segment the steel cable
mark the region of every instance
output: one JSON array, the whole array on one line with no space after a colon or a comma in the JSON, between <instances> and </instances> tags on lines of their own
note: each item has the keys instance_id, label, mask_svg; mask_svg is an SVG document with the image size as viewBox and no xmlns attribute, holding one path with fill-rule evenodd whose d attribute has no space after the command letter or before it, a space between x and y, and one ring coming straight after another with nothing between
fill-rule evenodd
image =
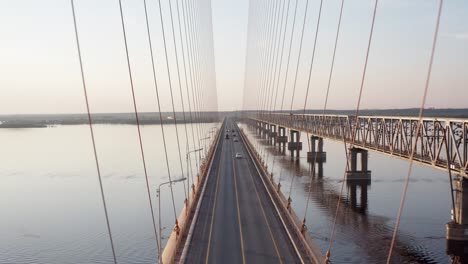
<instances>
[{"instance_id":1,"label":"steel cable","mask_svg":"<svg viewBox=\"0 0 468 264\"><path fill-rule=\"evenodd\" d=\"M390 263L394 247L396 242L396 238L398 231L401 218L403 210L409 183L410 176L411 176L414 158L415 153L417 148L417 143L420 136L420 128L422 123L422 119L424 115L424 109L426 102L432 71L433 64L434 58L437 42L440 23L441 15L443 4L443 0L440 0L439 3L433 38L429 63L424 88L423 96L419 112L418 123L416 130L416 136L414 146L413 146L409 161L409 166L402 195L399 208L392 238L388 256L387 263Z\"/></svg>"},{"instance_id":2,"label":"steel cable","mask_svg":"<svg viewBox=\"0 0 468 264\"><path fill-rule=\"evenodd\" d=\"M113 240L108 213L102 179L99 161L97 151L95 138L94 134L93 125L90 107L88 97L87 88L82 59L81 50L77 25L75 8L74 4L74 0L71 0L71 5L75 37L76 44L80 70L81 79L85 102L92 144L95 163L99 183L100 191L106 222L107 229L114 263L117 263L116 253Z\"/></svg>"},{"instance_id":3,"label":"steel cable","mask_svg":"<svg viewBox=\"0 0 468 264\"><path fill-rule=\"evenodd\" d=\"M169 60L169 55L167 51L167 46L164 25L164 21L162 11L161 0L158 0L159 6L159 10L161 27L163 39L165 58L167 70L170 95L171 101L172 111L174 122L178 153L181 172L181 175L183 179L184 177L184 173L180 144L179 135L177 123L177 117L175 111L174 97L173 93L171 77L170 71ZM185 197L187 200L187 193L185 185L185 181L183 181L184 191ZM172 188L171 191L172 193Z\"/></svg>"}]
</instances>

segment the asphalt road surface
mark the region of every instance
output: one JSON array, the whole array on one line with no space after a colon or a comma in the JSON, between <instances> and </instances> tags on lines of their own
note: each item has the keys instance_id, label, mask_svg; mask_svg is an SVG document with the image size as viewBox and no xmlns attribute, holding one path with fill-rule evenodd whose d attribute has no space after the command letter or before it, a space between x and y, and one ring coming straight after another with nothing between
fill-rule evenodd
<instances>
[{"instance_id":1,"label":"asphalt road surface","mask_svg":"<svg viewBox=\"0 0 468 264\"><path fill-rule=\"evenodd\" d=\"M185 263L300 263L300 262L276 212L242 140L239 136L238 129L232 121L227 119L224 129L229 129L229 139L225 139L225 130L222 135L209 177L192 238ZM240 153L243 158L235 158L236 153ZM233 141L237 136L238 142ZM235 128L234 134L230 131Z\"/></svg>"}]
</instances>

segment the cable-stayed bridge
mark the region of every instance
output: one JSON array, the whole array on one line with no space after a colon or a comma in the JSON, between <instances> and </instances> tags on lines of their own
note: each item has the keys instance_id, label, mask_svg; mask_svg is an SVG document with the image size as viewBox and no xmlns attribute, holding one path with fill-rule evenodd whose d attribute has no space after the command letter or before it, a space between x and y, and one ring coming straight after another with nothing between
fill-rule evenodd
<instances>
[{"instance_id":1,"label":"cable-stayed bridge","mask_svg":"<svg viewBox=\"0 0 468 264\"><path fill-rule=\"evenodd\" d=\"M333 87L335 61L340 41L343 14L347 12L348 1L337 0L336 25L322 29L323 7L328 1L318 0L314 9L310 0L250 1L245 66L243 105L238 112L219 112L218 96L233 96L217 88L211 0L158 0L155 6L143 0L139 16L143 23L129 23L122 0L117 1L125 66L132 106L131 121L125 114L125 121L93 112L86 58L80 25L83 15L75 6L79 1L70 0L73 38L86 115L72 118L71 124L88 124L90 137L113 262L119 262L101 169L98 146L93 127L110 119L114 122L136 125L139 151L152 223L151 241L155 242L158 263L329 263L333 261L337 219L347 201L356 206L356 186L370 186L372 166L368 151L399 158L409 163L396 221L391 234L386 234L389 246L388 254L381 256L382 262L393 263L400 261L392 257L398 242L399 228L414 162L447 173L451 197L452 220L446 225L447 250L455 262L463 263L468 257L468 119L426 117L425 112L437 46L444 2L434 0L433 23L427 27L431 34L423 78L423 91L418 98L418 116L386 116L360 115L363 92L366 88L376 20L379 16L379 0L371 1L369 32L365 39L363 63L353 75L359 80L358 99L353 108L354 115L329 115L329 97ZM347 163L337 192L322 200L324 206L336 205L327 230L326 250L321 249L307 227L314 224L311 211L311 192L324 190L313 186L314 176L322 177L323 164L328 160L324 139L342 143ZM133 57L129 27L142 24L150 76L144 85L152 89L155 117L142 112ZM275 180L275 165L279 158L289 165L301 163L301 155L307 157L310 181L299 215L293 208L291 179L289 193L283 186L285 180ZM141 127L149 124L161 126L162 145L157 148L163 154L166 182L160 182L155 197L154 183L150 182ZM316 64L317 45L324 30L332 35L331 62L322 73L326 80L325 89L315 91L311 82ZM173 225L164 245L161 208L169 208ZM324 90L324 101L319 106L321 114L308 114L311 96ZM177 210L174 188L177 182L183 182L184 199L181 212ZM161 204L161 188L164 184L170 188L171 204ZM166 125L174 125L176 141L169 143ZM361 191L361 208L364 213L367 206L367 191ZM171 166L169 153L172 148L177 153L176 166ZM345 183L349 185L351 200L342 200ZM312 30L309 46L304 41L307 30ZM288 150L291 158L284 161ZM305 77L304 84L298 79Z\"/></svg>"}]
</instances>

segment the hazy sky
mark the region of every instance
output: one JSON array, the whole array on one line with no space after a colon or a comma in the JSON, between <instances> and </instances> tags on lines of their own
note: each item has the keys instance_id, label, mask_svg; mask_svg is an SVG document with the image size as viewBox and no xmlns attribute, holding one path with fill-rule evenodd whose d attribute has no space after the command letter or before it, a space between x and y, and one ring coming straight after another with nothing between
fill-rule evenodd
<instances>
[{"instance_id":1,"label":"hazy sky","mask_svg":"<svg viewBox=\"0 0 468 264\"><path fill-rule=\"evenodd\" d=\"M0 114L31 113L57 113L84 112L84 107L79 68L76 51L70 4L69 0L1 0L0 5ZM420 104L436 15L438 0L380 0L362 104L362 108L393 108L416 107ZM81 36L83 57L93 112L119 112L132 111L132 107L117 0L76 0L77 17ZM468 107L468 2L463 0L445 1L442 17L439 40L427 106L432 107ZM242 108L243 97L255 98L256 90L243 95L245 54L249 0L212 0L219 110L233 110ZM335 73L331 87L329 108L346 109L355 107L370 25L373 0L346 0L344 9L342 31L336 57ZM140 111L155 111L156 107L147 40L143 4L143 0L123 0L128 33L130 53L134 75L138 103ZM323 104L340 4L340 0L325 0L311 84L311 94L307 107L312 108L322 108ZM292 108L302 107L312 49L319 0L311 0L305 32L304 48L300 64L297 95ZM164 99L162 103L163 110L170 110L170 104L157 0L148 0L160 90ZM300 25L296 25L291 63L296 65ZM162 0L165 23L169 31L168 0ZM305 0L298 0L299 8L297 21L301 21L304 13ZM169 37L169 51L172 66L174 62L174 50ZM292 82L288 81L286 96L290 102ZM287 37L291 34L292 15L290 13ZM180 101L175 101L180 111ZM292 7L296 0L289 0Z\"/></svg>"}]
</instances>

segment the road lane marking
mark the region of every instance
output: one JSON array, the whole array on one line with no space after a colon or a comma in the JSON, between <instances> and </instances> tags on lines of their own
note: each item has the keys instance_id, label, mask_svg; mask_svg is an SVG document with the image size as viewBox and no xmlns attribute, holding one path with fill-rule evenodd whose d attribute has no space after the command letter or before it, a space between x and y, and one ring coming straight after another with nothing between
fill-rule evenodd
<instances>
[{"instance_id":1,"label":"road lane marking","mask_svg":"<svg viewBox=\"0 0 468 264\"><path fill-rule=\"evenodd\" d=\"M212 209L212 214L210 226L209 237L207 249L207 253L205 261L205 263L209 263L209 259L211 243L212 233L214 220L215 212L214 212L216 207L217 201L218 192L219 186L219 181L221 168L222 162L222 152L224 144L223 142L223 144L221 147L221 156L219 162L220 162L218 167L216 184L215 195L215 196Z\"/></svg>"},{"instance_id":2,"label":"road lane marking","mask_svg":"<svg viewBox=\"0 0 468 264\"><path fill-rule=\"evenodd\" d=\"M242 227L240 213L239 200L238 195L237 182L236 178L237 178L236 166L235 165L234 156L232 156L231 159L232 159L233 169L234 186L235 190L236 198L236 203L238 215L238 221L240 233L241 248L242 258L243 264L245 264L246 263L245 258L244 247ZM232 155L234 148L234 146L232 142L231 143L232 147L231 151L231 155Z\"/></svg>"},{"instance_id":3,"label":"road lane marking","mask_svg":"<svg viewBox=\"0 0 468 264\"><path fill-rule=\"evenodd\" d=\"M283 262L281 255L277 246L277 244L275 238L274 238L272 230L266 215L265 210L261 201L260 198L257 188L254 181L253 176L249 167L249 174L252 181L257 198L258 201L260 205L264 219L268 228L270 235L271 238L280 263L282 264ZM234 171L236 171L235 168L236 165L234 163Z\"/></svg>"}]
</instances>

